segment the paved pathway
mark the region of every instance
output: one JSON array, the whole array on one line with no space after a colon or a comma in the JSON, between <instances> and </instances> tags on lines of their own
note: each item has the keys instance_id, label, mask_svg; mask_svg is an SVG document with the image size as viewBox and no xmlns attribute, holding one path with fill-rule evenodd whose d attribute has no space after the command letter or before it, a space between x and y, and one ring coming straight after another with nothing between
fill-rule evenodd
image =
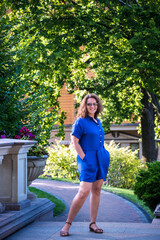
<instances>
[{"instance_id":1,"label":"paved pathway","mask_svg":"<svg viewBox=\"0 0 160 240\"><path fill-rule=\"evenodd\" d=\"M101 200L98 213L97 220L97 221L104 222L121 222L144 223L148 222L148 221L144 213L137 207L132 203L114 194L105 191L101 191ZM71 183L50 180L46 180L38 179L33 182L32 186L36 187L47 192L52 194L56 196L64 201L66 205L66 211L60 216L55 217L57 218L52 219L52 221L65 221L67 217L68 211L71 204L73 198L77 192L80 185ZM85 222L89 222L90 220L89 198L89 196L81 209L75 218L74 221Z\"/></svg>"},{"instance_id":2,"label":"paved pathway","mask_svg":"<svg viewBox=\"0 0 160 240\"><path fill-rule=\"evenodd\" d=\"M98 222L99 226L103 228L104 232L103 234L96 234L89 231L88 227L89 223L87 222L74 222L70 230L70 236L64 238L60 237L59 233L63 225L63 222L53 222L35 222L27 226L16 233L7 238L6 240L63 240L61 239L70 240L97 240L97 239L101 240L105 239L106 240L160 240L160 226L155 224L143 223L112 223Z\"/></svg>"},{"instance_id":3,"label":"paved pathway","mask_svg":"<svg viewBox=\"0 0 160 240\"><path fill-rule=\"evenodd\" d=\"M98 218L97 217L98 225L104 230L104 234L97 234L90 232L88 228L89 224L89 198L88 198L78 214L75 219L70 230L70 236L65 239L70 240L97 240L95 239L104 240L102 239L111 240L160 240L160 222L151 223L147 223L147 220L145 216L135 205L128 201L111 193L106 192L102 190L101 197L101 202L100 204ZM6 240L51 240L62 240L63 238L58 235L66 219L69 208L73 198L78 190L79 186L76 184L66 183L57 181L45 180L41 180L39 179L33 182L32 186L36 187L52 194L62 199L67 205L66 211L62 215L55 218L40 221L36 221L8 237Z\"/></svg>"}]
</instances>

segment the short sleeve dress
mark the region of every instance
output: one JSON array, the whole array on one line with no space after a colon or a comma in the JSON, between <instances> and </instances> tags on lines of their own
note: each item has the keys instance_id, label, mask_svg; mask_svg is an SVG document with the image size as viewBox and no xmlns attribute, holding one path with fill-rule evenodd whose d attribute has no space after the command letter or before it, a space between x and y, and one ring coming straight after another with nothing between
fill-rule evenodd
<instances>
[{"instance_id":1,"label":"short sleeve dress","mask_svg":"<svg viewBox=\"0 0 160 240\"><path fill-rule=\"evenodd\" d=\"M80 177L80 181L91 182L93 182L102 179L105 181L106 179L110 161L110 157L109 152L105 149L104 144L104 131L102 127L102 125L99 119L97 117L97 124L92 117L86 116L88 117L82 118L78 118L73 125L72 134L73 135L79 139L79 143L83 151L84 151L85 155L84 159L82 160L78 154L77 157L77 165Z\"/></svg>"}]
</instances>

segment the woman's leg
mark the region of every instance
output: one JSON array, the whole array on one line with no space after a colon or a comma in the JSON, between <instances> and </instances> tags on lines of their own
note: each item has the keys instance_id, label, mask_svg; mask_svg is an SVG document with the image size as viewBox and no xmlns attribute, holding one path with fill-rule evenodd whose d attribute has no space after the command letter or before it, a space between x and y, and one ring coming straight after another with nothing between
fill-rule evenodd
<instances>
[{"instance_id":1,"label":"woman's leg","mask_svg":"<svg viewBox=\"0 0 160 240\"><path fill-rule=\"evenodd\" d=\"M90 215L91 223L96 221L98 210L100 200L100 196L101 188L103 183L103 179L99 179L101 180L98 180L94 182L93 182L91 190L90 203ZM92 226L93 229L97 229L97 227L94 223Z\"/></svg>"},{"instance_id":2,"label":"woman's leg","mask_svg":"<svg viewBox=\"0 0 160 240\"><path fill-rule=\"evenodd\" d=\"M73 220L76 215L77 214L84 203L89 194L90 191L92 186L92 183L86 182L80 182L80 187L78 192L74 198L71 205L67 220L66 222L72 223ZM61 231L67 231L68 233L70 226L70 225L66 223L62 229Z\"/></svg>"}]
</instances>

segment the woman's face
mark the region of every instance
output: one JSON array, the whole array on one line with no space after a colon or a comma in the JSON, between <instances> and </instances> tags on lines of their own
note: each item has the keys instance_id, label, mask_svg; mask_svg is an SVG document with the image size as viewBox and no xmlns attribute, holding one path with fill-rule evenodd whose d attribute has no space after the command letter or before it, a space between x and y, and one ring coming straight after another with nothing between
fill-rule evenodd
<instances>
[{"instance_id":1,"label":"woman's face","mask_svg":"<svg viewBox=\"0 0 160 240\"><path fill-rule=\"evenodd\" d=\"M96 114L97 108L98 106L96 105L98 105L95 98L88 98L87 101L87 108L88 114L89 116L94 118L95 112Z\"/></svg>"}]
</instances>

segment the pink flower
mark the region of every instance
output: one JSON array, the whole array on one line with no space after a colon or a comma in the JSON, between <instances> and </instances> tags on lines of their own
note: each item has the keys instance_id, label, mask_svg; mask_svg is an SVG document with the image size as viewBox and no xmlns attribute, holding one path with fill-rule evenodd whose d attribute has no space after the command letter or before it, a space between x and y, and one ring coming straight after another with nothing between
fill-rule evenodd
<instances>
[{"instance_id":1,"label":"pink flower","mask_svg":"<svg viewBox=\"0 0 160 240\"><path fill-rule=\"evenodd\" d=\"M25 134L29 132L29 131L26 127L22 127L20 130L21 133Z\"/></svg>"},{"instance_id":2,"label":"pink flower","mask_svg":"<svg viewBox=\"0 0 160 240\"><path fill-rule=\"evenodd\" d=\"M17 135L15 135L15 139L21 139L21 136Z\"/></svg>"},{"instance_id":3,"label":"pink flower","mask_svg":"<svg viewBox=\"0 0 160 240\"><path fill-rule=\"evenodd\" d=\"M6 138L6 136L5 135L1 135L1 138Z\"/></svg>"}]
</instances>

